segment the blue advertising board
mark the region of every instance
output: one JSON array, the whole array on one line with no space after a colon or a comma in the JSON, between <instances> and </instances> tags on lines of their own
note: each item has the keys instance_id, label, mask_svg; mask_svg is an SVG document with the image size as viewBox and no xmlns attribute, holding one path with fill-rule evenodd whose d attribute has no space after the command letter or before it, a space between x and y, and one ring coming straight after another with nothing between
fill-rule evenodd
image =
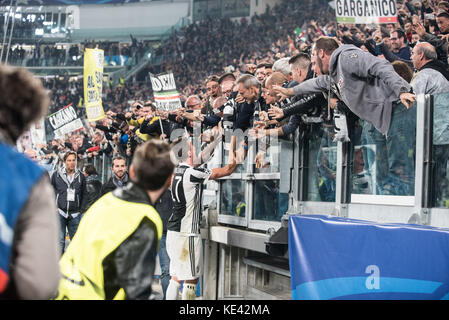
<instances>
[{"instance_id":1,"label":"blue advertising board","mask_svg":"<svg viewBox=\"0 0 449 320\"><path fill-rule=\"evenodd\" d=\"M449 299L449 230L418 225L402 224L382 224L345 218L316 215L291 215L289 219L289 255L292 289L292 300L311 300L348 299L354 300L377 299L383 300L394 299L434 299Z\"/></svg>"}]
</instances>

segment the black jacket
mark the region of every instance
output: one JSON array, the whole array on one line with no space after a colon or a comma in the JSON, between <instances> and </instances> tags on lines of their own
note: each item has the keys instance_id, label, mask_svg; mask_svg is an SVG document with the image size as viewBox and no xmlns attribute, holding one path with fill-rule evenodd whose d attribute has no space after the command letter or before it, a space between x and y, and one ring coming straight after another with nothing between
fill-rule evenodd
<instances>
[{"instance_id":1,"label":"black jacket","mask_svg":"<svg viewBox=\"0 0 449 320\"><path fill-rule=\"evenodd\" d=\"M166 120L160 120L162 121L157 120L150 124L150 120L144 120L140 126L140 132L144 134L148 134L153 136L157 134L157 135L161 135L163 129L163 133L168 137L170 137L170 128L171 130L170 123ZM161 122L162 124L162 131L161 128Z\"/></svg>"},{"instance_id":2,"label":"black jacket","mask_svg":"<svg viewBox=\"0 0 449 320\"><path fill-rule=\"evenodd\" d=\"M61 168L54 172L51 178L51 183L55 191L56 197L57 207L67 213L84 213L87 209L87 201L88 197L87 195L86 180L83 174L79 170L75 170L73 177L73 179L71 183L68 181L65 173L65 169ZM67 201L67 191L69 188L75 190L75 196L74 201Z\"/></svg>"},{"instance_id":3,"label":"black jacket","mask_svg":"<svg viewBox=\"0 0 449 320\"><path fill-rule=\"evenodd\" d=\"M162 195L159 200L155 203L155 208L156 210L159 214L162 220L163 224L163 233L165 234L167 231L167 224L170 217L172 213L173 205L173 201L171 192L168 188Z\"/></svg>"},{"instance_id":4,"label":"black jacket","mask_svg":"<svg viewBox=\"0 0 449 320\"><path fill-rule=\"evenodd\" d=\"M125 299L130 300L148 300L152 292L151 285L153 280L158 246L157 229L154 223L145 217L132 235L131 235L103 260L103 264L105 299L112 299L122 287L125 292ZM147 204L152 205L151 201L147 193L137 185L133 183L128 183L126 187L118 188L113 191L113 196L125 201Z\"/></svg>"},{"instance_id":5,"label":"black jacket","mask_svg":"<svg viewBox=\"0 0 449 320\"><path fill-rule=\"evenodd\" d=\"M114 190L118 187L116 183L114 182L115 178L113 177L112 177L102 186L101 191L101 196L105 195L105 194ZM123 184L124 184L124 186L128 183L129 179L128 175L126 174L127 175Z\"/></svg>"},{"instance_id":6,"label":"black jacket","mask_svg":"<svg viewBox=\"0 0 449 320\"><path fill-rule=\"evenodd\" d=\"M102 184L98 179L96 175L94 176L90 176L86 179L87 197L88 197L87 202L87 209L91 207L94 202L100 198L101 194Z\"/></svg>"}]
</instances>

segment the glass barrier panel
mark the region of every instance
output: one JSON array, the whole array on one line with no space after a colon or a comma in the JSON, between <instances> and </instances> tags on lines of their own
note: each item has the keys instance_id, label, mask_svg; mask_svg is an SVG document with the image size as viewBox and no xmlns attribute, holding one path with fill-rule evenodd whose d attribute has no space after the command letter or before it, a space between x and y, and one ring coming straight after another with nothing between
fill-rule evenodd
<instances>
[{"instance_id":1,"label":"glass barrier panel","mask_svg":"<svg viewBox=\"0 0 449 320\"><path fill-rule=\"evenodd\" d=\"M307 164L308 168L307 187L307 193L306 200L310 201L335 202L336 188L336 175L337 153L337 143L333 141L334 133L334 126L330 123L324 123L321 125L310 125L304 137L308 142L308 157Z\"/></svg>"},{"instance_id":2,"label":"glass barrier panel","mask_svg":"<svg viewBox=\"0 0 449 320\"><path fill-rule=\"evenodd\" d=\"M245 217L246 211L245 195L246 185L246 181L239 179L229 179L227 180L222 180L221 182L220 197L221 201L220 208L220 214L233 216L240 217Z\"/></svg>"},{"instance_id":3,"label":"glass barrier panel","mask_svg":"<svg viewBox=\"0 0 449 320\"><path fill-rule=\"evenodd\" d=\"M280 181L271 179L269 180L255 180L254 199L254 212L253 219L257 220L272 221L280 221L283 215L287 212L288 206L288 202L289 198L288 193L280 193L280 189L279 187Z\"/></svg>"},{"instance_id":4,"label":"glass barrier panel","mask_svg":"<svg viewBox=\"0 0 449 320\"><path fill-rule=\"evenodd\" d=\"M373 124L365 120L355 119L349 122L351 144L350 157L352 179L352 194L386 195L393 196L414 196L415 166L416 130L416 103L409 110L401 103L394 103L390 125L387 135L383 134L376 129Z\"/></svg>"},{"instance_id":5,"label":"glass barrier panel","mask_svg":"<svg viewBox=\"0 0 449 320\"><path fill-rule=\"evenodd\" d=\"M448 171L449 148L449 93L444 93L440 94L434 95L433 112L433 140L432 157L433 161L432 180L433 187L432 202L435 207L444 208L449 208L449 169Z\"/></svg>"},{"instance_id":6,"label":"glass barrier panel","mask_svg":"<svg viewBox=\"0 0 449 320\"><path fill-rule=\"evenodd\" d=\"M235 170L234 173L245 173L246 171L248 159L247 157L244 158ZM222 166L224 166L228 163L229 157L229 151L230 145L231 144L227 143L222 144L224 145L223 159Z\"/></svg>"},{"instance_id":7,"label":"glass barrier panel","mask_svg":"<svg viewBox=\"0 0 449 320\"><path fill-rule=\"evenodd\" d=\"M276 173L280 171L280 150L279 141L271 144L265 144L261 146L262 142L259 138L258 142L260 147L256 155L254 160L255 168L254 173Z\"/></svg>"},{"instance_id":8,"label":"glass barrier panel","mask_svg":"<svg viewBox=\"0 0 449 320\"><path fill-rule=\"evenodd\" d=\"M362 136L364 137L362 132L363 128L363 121L359 119L354 121L353 130L350 137L351 141L351 147L349 156L351 169L352 182L350 185L351 193L356 194L375 194L375 189L373 192L371 181L370 169L374 176L376 175L378 166L381 172L385 172L387 165L387 160L381 152L378 152L378 158L374 158L376 154L376 146L365 142L365 140L362 146ZM372 160L376 159L376 161Z\"/></svg>"}]
</instances>

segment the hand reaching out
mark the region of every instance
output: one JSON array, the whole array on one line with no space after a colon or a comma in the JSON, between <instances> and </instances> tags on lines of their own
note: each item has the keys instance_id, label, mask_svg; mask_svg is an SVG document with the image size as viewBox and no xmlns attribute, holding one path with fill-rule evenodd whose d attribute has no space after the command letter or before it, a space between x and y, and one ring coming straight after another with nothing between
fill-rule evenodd
<instances>
[{"instance_id":1,"label":"hand reaching out","mask_svg":"<svg viewBox=\"0 0 449 320\"><path fill-rule=\"evenodd\" d=\"M284 117L284 113L282 109L282 108L277 107L273 106L268 110L268 115L272 118L276 119L280 119Z\"/></svg>"},{"instance_id":2,"label":"hand reaching out","mask_svg":"<svg viewBox=\"0 0 449 320\"><path fill-rule=\"evenodd\" d=\"M283 100L289 97L294 96L294 93L293 88L285 88L281 86L277 85L273 85L272 90Z\"/></svg>"}]
</instances>

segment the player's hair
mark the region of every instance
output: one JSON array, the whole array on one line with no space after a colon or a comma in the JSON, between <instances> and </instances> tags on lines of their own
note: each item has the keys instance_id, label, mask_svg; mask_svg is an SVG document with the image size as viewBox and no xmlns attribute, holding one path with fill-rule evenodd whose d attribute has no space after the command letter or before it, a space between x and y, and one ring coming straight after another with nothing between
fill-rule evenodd
<instances>
[{"instance_id":1,"label":"player's hair","mask_svg":"<svg viewBox=\"0 0 449 320\"><path fill-rule=\"evenodd\" d=\"M173 172L174 168L174 164L171 160L170 155L170 145L166 142L159 140L151 139L138 147L134 154L132 164L134 171L133 181L146 190L154 191L162 188Z\"/></svg>"}]
</instances>

